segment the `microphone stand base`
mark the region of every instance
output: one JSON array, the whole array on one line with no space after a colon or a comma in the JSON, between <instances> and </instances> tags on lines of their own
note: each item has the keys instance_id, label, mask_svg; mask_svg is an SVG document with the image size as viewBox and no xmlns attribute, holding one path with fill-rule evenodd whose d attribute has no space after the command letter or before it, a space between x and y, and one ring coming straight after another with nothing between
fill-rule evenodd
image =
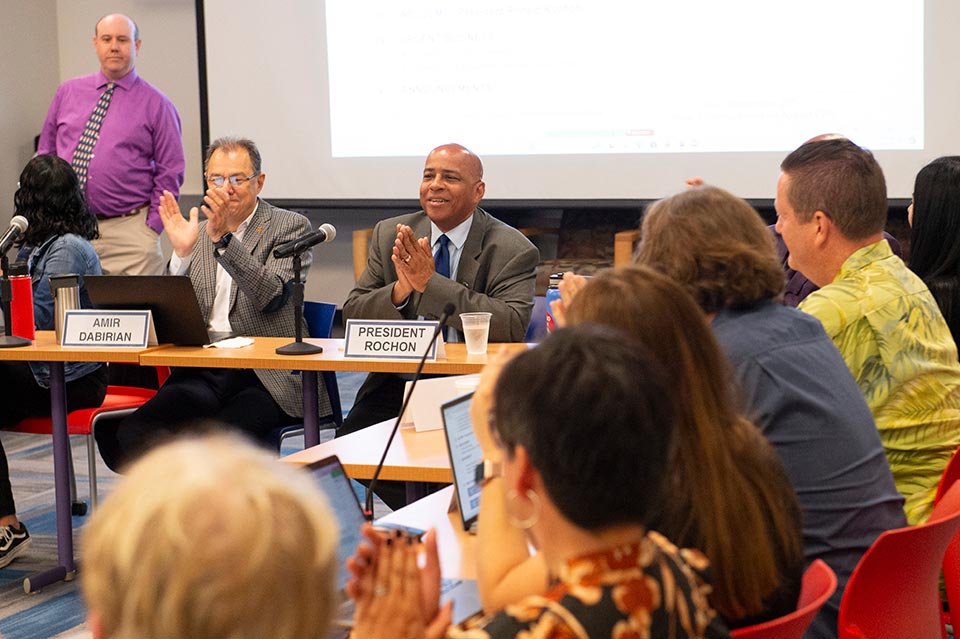
<instances>
[{"instance_id":1,"label":"microphone stand base","mask_svg":"<svg viewBox=\"0 0 960 639\"><path fill-rule=\"evenodd\" d=\"M0 336L0 348L9 348L27 346L31 345L33 342L29 339L21 337L9 335Z\"/></svg>"},{"instance_id":2,"label":"microphone stand base","mask_svg":"<svg viewBox=\"0 0 960 639\"><path fill-rule=\"evenodd\" d=\"M323 352L323 347L301 341L295 341L286 345L276 348L275 353L282 355L305 355L321 353Z\"/></svg>"}]
</instances>

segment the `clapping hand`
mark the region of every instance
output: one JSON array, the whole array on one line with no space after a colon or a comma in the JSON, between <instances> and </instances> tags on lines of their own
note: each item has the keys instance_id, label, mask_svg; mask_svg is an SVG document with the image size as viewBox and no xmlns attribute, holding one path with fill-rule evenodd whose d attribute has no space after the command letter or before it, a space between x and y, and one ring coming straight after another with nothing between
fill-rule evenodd
<instances>
[{"instance_id":1,"label":"clapping hand","mask_svg":"<svg viewBox=\"0 0 960 639\"><path fill-rule=\"evenodd\" d=\"M423 544L399 530L380 534L369 524L365 524L361 532L371 543L361 545L347 563L352 576L347 586L347 592L357 603L354 631L357 636L366 639L441 639L451 622L452 607L449 602L443 608L439 608L439 562L434 531L428 532ZM418 556L422 549L427 556L423 569L418 566Z\"/></svg>"},{"instance_id":2,"label":"clapping hand","mask_svg":"<svg viewBox=\"0 0 960 639\"><path fill-rule=\"evenodd\" d=\"M588 280L584 277L571 272L567 272L558 286L561 296L561 298L552 302L550 306L550 310L558 327L563 327L567 325L566 312L576 295L586 284Z\"/></svg>"},{"instance_id":3,"label":"clapping hand","mask_svg":"<svg viewBox=\"0 0 960 639\"><path fill-rule=\"evenodd\" d=\"M183 258L191 254L199 234L198 227L199 213L197 207L190 208L189 219L184 218L176 198L171 192L164 190L159 201L159 214L169 240L177 256Z\"/></svg>"}]
</instances>

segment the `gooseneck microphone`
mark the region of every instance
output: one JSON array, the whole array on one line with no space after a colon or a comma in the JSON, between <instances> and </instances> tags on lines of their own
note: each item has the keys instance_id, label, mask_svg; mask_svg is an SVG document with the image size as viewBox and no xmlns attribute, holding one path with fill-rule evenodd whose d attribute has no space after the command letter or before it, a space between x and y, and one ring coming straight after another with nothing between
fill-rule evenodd
<instances>
[{"instance_id":1,"label":"gooseneck microphone","mask_svg":"<svg viewBox=\"0 0 960 639\"><path fill-rule=\"evenodd\" d=\"M438 321L439 322L420 360L413 378L387 442L367 489L364 511L364 516L367 521L373 521L373 513L374 491L376 483L384 465L386 457L400 425L401 420L407 408L412 395L419 380L428 355L432 346L441 333L450 317L454 314L456 307L453 303L448 302L444 307Z\"/></svg>"},{"instance_id":2,"label":"gooseneck microphone","mask_svg":"<svg viewBox=\"0 0 960 639\"><path fill-rule=\"evenodd\" d=\"M326 223L321 225L318 229L301 237L282 244L273 251L273 256L278 259L287 257L291 255L301 253L307 249L320 243L332 241L336 236L336 229L330 224Z\"/></svg>"},{"instance_id":3,"label":"gooseneck microphone","mask_svg":"<svg viewBox=\"0 0 960 639\"><path fill-rule=\"evenodd\" d=\"M25 232L28 227L28 221L24 216L16 215L10 221L10 226L0 238L0 254L6 254L20 236Z\"/></svg>"}]
</instances>

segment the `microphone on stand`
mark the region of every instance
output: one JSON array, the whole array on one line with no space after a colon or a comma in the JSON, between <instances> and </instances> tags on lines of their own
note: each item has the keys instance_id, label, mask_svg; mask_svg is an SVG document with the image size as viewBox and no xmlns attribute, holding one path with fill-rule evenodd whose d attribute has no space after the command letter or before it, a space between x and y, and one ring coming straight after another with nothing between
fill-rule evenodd
<instances>
[{"instance_id":1,"label":"microphone on stand","mask_svg":"<svg viewBox=\"0 0 960 639\"><path fill-rule=\"evenodd\" d=\"M437 327L421 358L398 415L381 457L378 463L367 489L364 511L364 517L369 521L373 520L374 489L379 476L385 463L385 460L393 440L398 431L401 420L407 408L415 388L421 376L430 348L444 329L446 323L456 310L454 303L447 303L442 310Z\"/></svg>"},{"instance_id":2,"label":"microphone on stand","mask_svg":"<svg viewBox=\"0 0 960 639\"><path fill-rule=\"evenodd\" d=\"M6 254L16 241L27 229L29 224L27 219L23 216L17 215L10 220L10 225L0 238L0 254Z\"/></svg>"},{"instance_id":3,"label":"microphone on stand","mask_svg":"<svg viewBox=\"0 0 960 639\"><path fill-rule=\"evenodd\" d=\"M336 235L336 230L331 224L322 224L318 229L306 235L282 244L273 251L274 258L279 259L292 256L293 262L294 278L291 283L292 301L295 313L295 341L275 349L276 354L287 355L307 355L324 352L321 346L304 342L302 324L304 300L304 283L301 279L301 254L318 243L332 241Z\"/></svg>"},{"instance_id":4,"label":"microphone on stand","mask_svg":"<svg viewBox=\"0 0 960 639\"><path fill-rule=\"evenodd\" d=\"M300 238L295 239L282 244L273 251L274 258L278 259L301 253L319 243L330 242L336 237L336 229L330 224L326 223L321 225L318 229Z\"/></svg>"}]
</instances>

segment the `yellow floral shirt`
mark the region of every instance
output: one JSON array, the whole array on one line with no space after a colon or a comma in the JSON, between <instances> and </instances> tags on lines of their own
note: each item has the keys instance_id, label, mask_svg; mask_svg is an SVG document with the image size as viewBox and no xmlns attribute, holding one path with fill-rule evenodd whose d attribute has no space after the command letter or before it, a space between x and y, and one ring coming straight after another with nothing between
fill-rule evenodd
<instances>
[{"instance_id":1,"label":"yellow floral shirt","mask_svg":"<svg viewBox=\"0 0 960 639\"><path fill-rule=\"evenodd\" d=\"M905 511L910 524L922 523L929 517L938 482L950 456L960 446L960 366L955 343L935 301L924 283L893 253L885 240L860 249L849 257L832 283L809 295L800 305L800 309L818 318L835 343L860 387L873 414L899 491L905 498Z\"/></svg>"},{"instance_id":2,"label":"yellow floral shirt","mask_svg":"<svg viewBox=\"0 0 960 639\"><path fill-rule=\"evenodd\" d=\"M706 602L710 590L700 576L709 567L706 558L696 550L679 549L656 532L650 532L639 542L572 559L565 565L554 586L544 595L528 597L485 621L481 627L469 630L450 628L448 639L587 639L601 637L613 639L688 639L699 638L720 639L730 637L724 625Z\"/></svg>"}]
</instances>

